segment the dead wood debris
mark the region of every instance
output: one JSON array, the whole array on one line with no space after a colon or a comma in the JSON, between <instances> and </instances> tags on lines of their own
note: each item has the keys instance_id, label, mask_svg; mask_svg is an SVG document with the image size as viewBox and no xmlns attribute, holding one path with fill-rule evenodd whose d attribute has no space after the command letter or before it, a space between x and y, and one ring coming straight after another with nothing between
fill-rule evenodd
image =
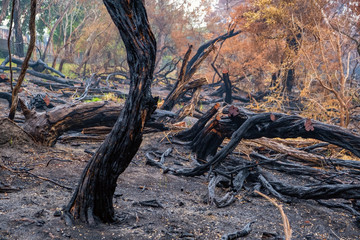
<instances>
[{"instance_id":1,"label":"dead wood debris","mask_svg":"<svg viewBox=\"0 0 360 240\"><path fill-rule=\"evenodd\" d=\"M226 234L222 236L221 240L234 240L238 238L247 236L251 231L252 231L251 226L254 222L251 222L246 225L245 226L244 228L239 231L237 231L232 233Z\"/></svg>"},{"instance_id":2,"label":"dead wood debris","mask_svg":"<svg viewBox=\"0 0 360 240\"><path fill-rule=\"evenodd\" d=\"M287 203L292 202L294 198L318 200L320 204L330 207L343 209L348 211L360 221L359 212L360 186L360 161L339 159L328 155L328 148L330 143L346 149L354 155L348 154L352 158L360 157L360 136L354 134L346 129L299 117L277 113L265 113L257 114L233 107L223 109L223 115L215 115L218 110L213 108L191 128L177 134L176 137L187 142L183 142L197 155L194 168L177 167L165 162L165 155L152 152L146 153L147 164L161 168L166 173L183 176L199 176L207 173L209 178L208 191L209 202L219 207L224 207L228 206L237 199L237 195L243 195L240 190L245 189L245 195L251 194L256 191L274 196L281 201ZM297 137L317 139L325 142L307 141L307 146L298 141L290 141L290 146L284 141L272 140L268 138L280 138ZM242 139L257 139L249 141L243 141L245 145L250 144L253 150L246 154L238 153L232 153ZM216 187L220 186L228 191L221 197L216 195ZM231 138L229 143L217 150L225 138ZM275 174L284 174L285 179L291 180L281 181ZM328 202L323 200L333 200L334 202Z\"/></svg>"}]
</instances>

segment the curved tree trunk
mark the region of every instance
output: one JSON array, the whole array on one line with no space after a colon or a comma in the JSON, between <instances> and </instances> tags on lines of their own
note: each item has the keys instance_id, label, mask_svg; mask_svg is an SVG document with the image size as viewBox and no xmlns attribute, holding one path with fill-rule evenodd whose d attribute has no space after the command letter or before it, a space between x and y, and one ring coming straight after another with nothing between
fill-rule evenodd
<instances>
[{"instance_id":1,"label":"curved tree trunk","mask_svg":"<svg viewBox=\"0 0 360 240\"><path fill-rule=\"evenodd\" d=\"M149 26L146 11L143 4L143 0L104 0L105 5L120 33L126 47L128 64L130 69L130 77L131 81L129 95L125 103L125 106L111 132L97 151L90 160L83 172L78 186L73 196L65 210L65 220L69 220L69 216L75 220L80 220L91 225L97 220L108 223L116 220L113 204L113 195L115 190L118 177L127 167L136 153L142 141L142 134L144 126L146 120L155 109L157 100L151 96L151 82L153 75L156 52L156 42Z\"/></svg>"}]
</instances>

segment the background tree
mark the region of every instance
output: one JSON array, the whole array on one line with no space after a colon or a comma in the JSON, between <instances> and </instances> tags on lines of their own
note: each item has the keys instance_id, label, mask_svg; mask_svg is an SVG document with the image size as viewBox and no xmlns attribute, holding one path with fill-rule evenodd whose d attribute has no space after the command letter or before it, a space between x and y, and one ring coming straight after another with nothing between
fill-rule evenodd
<instances>
[{"instance_id":1,"label":"background tree","mask_svg":"<svg viewBox=\"0 0 360 240\"><path fill-rule=\"evenodd\" d=\"M5 17L8 10L9 5L10 1L11 0L3 0L1 6L0 19L0 23L1 25L4 18Z\"/></svg>"},{"instance_id":2,"label":"background tree","mask_svg":"<svg viewBox=\"0 0 360 240\"><path fill-rule=\"evenodd\" d=\"M14 54L20 57L24 57L24 44L22 31L21 26L21 17L20 0L14 0L14 30L15 40L14 44L15 46L15 50Z\"/></svg>"}]
</instances>

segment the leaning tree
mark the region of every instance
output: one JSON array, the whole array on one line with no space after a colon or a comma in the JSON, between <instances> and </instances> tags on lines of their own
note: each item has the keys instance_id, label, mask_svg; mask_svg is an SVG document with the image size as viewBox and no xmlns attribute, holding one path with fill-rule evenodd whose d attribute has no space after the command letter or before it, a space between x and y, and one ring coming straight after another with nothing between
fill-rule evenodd
<instances>
[{"instance_id":1,"label":"leaning tree","mask_svg":"<svg viewBox=\"0 0 360 240\"><path fill-rule=\"evenodd\" d=\"M157 99L152 97L150 88L153 75L156 52L156 42L149 25L143 0L103 0L106 7L111 17L119 31L126 48L131 81L129 93L125 106L120 115L112 130L86 166L82 174L78 185L68 205L64 210L64 216L67 223L78 220L92 225L99 221L109 223L116 221L115 211L113 205L113 196L117 184L116 183L119 176L127 167L136 153L142 141L142 134L145 122L156 108Z\"/></svg>"}]
</instances>

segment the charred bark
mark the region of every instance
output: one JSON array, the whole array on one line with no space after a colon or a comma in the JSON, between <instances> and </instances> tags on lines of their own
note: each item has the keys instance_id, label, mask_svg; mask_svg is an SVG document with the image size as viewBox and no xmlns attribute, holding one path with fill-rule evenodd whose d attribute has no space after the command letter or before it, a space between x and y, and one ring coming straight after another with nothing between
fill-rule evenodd
<instances>
[{"instance_id":1,"label":"charred bark","mask_svg":"<svg viewBox=\"0 0 360 240\"><path fill-rule=\"evenodd\" d=\"M22 106L25 117L25 122L23 125L23 129L33 137L37 142L47 146L52 146L56 144L57 140L61 137L63 133L70 131L81 131L85 134L91 134L84 129L91 128L95 128L99 127L104 130L100 132L93 132L93 134L109 134L124 106L108 102L92 102L89 103L62 105L56 107L48 111L40 113L36 113L34 110L30 111L24 104ZM146 132L161 131L169 130L161 123L157 122L157 120L165 117L175 118L176 114L171 115L168 113L162 113L159 111L155 111L150 120L145 123ZM11 101L11 94L8 94L0 92L0 97ZM51 102L47 107L51 107Z\"/></svg>"},{"instance_id":2,"label":"charred bark","mask_svg":"<svg viewBox=\"0 0 360 240\"><path fill-rule=\"evenodd\" d=\"M44 145L53 146L61 135L66 131L82 129L87 127L100 126L105 126L112 127L118 118L120 112L123 107L119 105L106 102L95 102L76 105L63 105L56 108L54 110L41 113L37 113L34 111L29 112L25 110L24 114L26 119L22 128L27 132L38 142Z\"/></svg>"},{"instance_id":3,"label":"charred bark","mask_svg":"<svg viewBox=\"0 0 360 240\"><path fill-rule=\"evenodd\" d=\"M192 45L190 45L184 57L180 71L179 77L172 90L168 95L164 101L163 105L162 105L161 109L171 111L180 95L183 94L183 86L191 79L185 79L186 72L186 68L192 49Z\"/></svg>"},{"instance_id":4,"label":"charred bark","mask_svg":"<svg viewBox=\"0 0 360 240\"><path fill-rule=\"evenodd\" d=\"M72 86L75 81L73 80L65 80L64 78L60 78L49 74L46 74L31 70L27 69L26 72L27 73L34 76L44 79L52 81L63 84L67 84L71 86ZM0 66L0 70L9 70L10 68L6 66ZM20 68L16 67L12 67L13 70L20 70Z\"/></svg>"},{"instance_id":5,"label":"charred bark","mask_svg":"<svg viewBox=\"0 0 360 240\"><path fill-rule=\"evenodd\" d=\"M65 214L65 220L75 219L93 225L98 220L109 223L116 221L115 211L113 205L113 196L117 183L118 176L126 169L139 147L142 141L142 134L145 122L156 108L157 99L152 98L150 88L153 75L156 52L156 42L148 23L146 11L142 0L104 0L104 3L111 17L118 29L126 47L128 64L130 69L130 75L131 83L129 92L129 96L125 102L125 106L111 132L100 147L93 156L84 170L79 183L70 202L64 210Z\"/></svg>"},{"instance_id":6,"label":"charred bark","mask_svg":"<svg viewBox=\"0 0 360 240\"><path fill-rule=\"evenodd\" d=\"M185 94L189 90L183 87L189 83L192 77L198 69L200 65L215 48L215 44L220 41L224 41L229 38L233 37L241 33L243 31L237 31L231 30L229 32L211 40L205 43L199 47L195 55L189 60L192 49L192 44L189 48L184 57L180 72L179 77L172 90L168 95L165 100L163 105L162 105L161 109L171 111L175 105Z\"/></svg>"}]
</instances>

